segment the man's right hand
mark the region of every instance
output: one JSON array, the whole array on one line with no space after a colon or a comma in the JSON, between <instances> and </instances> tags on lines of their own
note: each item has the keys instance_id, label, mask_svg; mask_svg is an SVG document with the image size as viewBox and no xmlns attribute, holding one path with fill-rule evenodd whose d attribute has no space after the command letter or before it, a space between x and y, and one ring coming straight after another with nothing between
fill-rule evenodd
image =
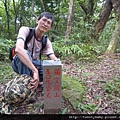
<instances>
[{"instance_id":1,"label":"man's right hand","mask_svg":"<svg viewBox=\"0 0 120 120\"><path fill-rule=\"evenodd\" d=\"M37 69L34 73L33 71L33 80L30 81L32 86L31 85L31 89L36 89L38 86L39 80L39 76L38 71Z\"/></svg>"}]
</instances>

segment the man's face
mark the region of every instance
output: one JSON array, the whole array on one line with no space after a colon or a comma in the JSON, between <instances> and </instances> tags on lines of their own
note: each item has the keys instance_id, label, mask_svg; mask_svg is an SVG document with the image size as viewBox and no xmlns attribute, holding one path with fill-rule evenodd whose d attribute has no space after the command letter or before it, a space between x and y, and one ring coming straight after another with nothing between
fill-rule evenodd
<instances>
[{"instance_id":1,"label":"man's face","mask_svg":"<svg viewBox=\"0 0 120 120\"><path fill-rule=\"evenodd\" d=\"M45 32L46 32L51 29L52 21L53 20L46 18L48 17L43 16L41 19L36 21L36 22L38 25L39 30Z\"/></svg>"}]
</instances>

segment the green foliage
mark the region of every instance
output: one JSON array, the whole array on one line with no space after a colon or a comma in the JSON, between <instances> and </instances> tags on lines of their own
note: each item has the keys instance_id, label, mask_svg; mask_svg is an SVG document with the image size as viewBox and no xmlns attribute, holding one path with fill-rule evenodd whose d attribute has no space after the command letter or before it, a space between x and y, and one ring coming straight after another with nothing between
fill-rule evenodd
<instances>
[{"instance_id":1,"label":"green foliage","mask_svg":"<svg viewBox=\"0 0 120 120\"><path fill-rule=\"evenodd\" d=\"M120 79L114 79L113 81L107 82L105 87L105 91L112 94L113 93L117 94L117 92L120 96Z\"/></svg>"},{"instance_id":2,"label":"green foliage","mask_svg":"<svg viewBox=\"0 0 120 120\"><path fill-rule=\"evenodd\" d=\"M93 111L96 110L96 105L94 104L87 104L85 105L81 103L79 103L77 107L78 110L82 112L85 111L85 112L89 111Z\"/></svg>"},{"instance_id":3,"label":"green foliage","mask_svg":"<svg viewBox=\"0 0 120 120\"><path fill-rule=\"evenodd\" d=\"M56 56L61 57L59 58L64 58L68 56L74 56L75 58L80 60L81 59L90 59L95 57L95 55L100 55L101 53L99 48L97 47L92 46L88 44L84 44L79 42L80 43L76 43L74 44L75 41L74 40L70 40L66 42L68 43L64 44L64 39L60 39L62 40L56 41L52 43L54 51L55 51Z\"/></svg>"},{"instance_id":4,"label":"green foliage","mask_svg":"<svg viewBox=\"0 0 120 120\"><path fill-rule=\"evenodd\" d=\"M5 84L11 79L14 77L15 77L16 73L14 72L13 71L10 63L5 63L5 61L0 61L0 69L1 67L0 72L0 81L1 83L5 83Z\"/></svg>"},{"instance_id":5,"label":"green foliage","mask_svg":"<svg viewBox=\"0 0 120 120\"><path fill-rule=\"evenodd\" d=\"M99 44L102 46L104 46L104 50L103 53L105 51L109 44L110 40L111 37L114 30L116 24L116 20L114 19L112 19L108 21L102 33L99 38Z\"/></svg>"},{"instance_id":6,"label":"green foliage","mask_svg":"<svg viewBox=\"0 0 120 120\"><path fill-rule=\"evenodd\" d=\"M11 40L5 39L0 39L0 62L2 60L9 61L9 49L14 46L12 45L15 45L15 42Z\"/></svg>"},{"instance_id":7,"label":"green foliage","mask_svg":"<svg viewBox=\"0 0 120 120\"><path fill-rule=\"evenodd\" d=\"M68 108L69 108L69 106L65 108L58 114L65 114L66 113Z\"/></svg>"},{"instance_id":8,"label":"green foliage","mask_svg":"<svg viewBox=\"0 0 120 120\"><path fill-rule=\"evenodd\" d=\"M120 38L119 38L116 46L115 53L120 53L120 45L119 47L120 43Z\"/></svg>"},{"instance_id":9,"label":"green foliage","mask_svg":"<svg viewBox=\"0 0 120 120\"><path fill-rule=\"evenodd\" d=\"M75 57L75 58L80 60L83 59L87 60L95 58L96 55L99 55L105 52L107 47L108 47L112 33L115 27L115 23L116 21L115 19L111 19L108 21L104 30L100 36L98 44L94 44L93 41L89 35L90 30L94 28L93 26L96 21L97 20L102 8L102 4L105 2L102 0L97 0L93 1L93 9L89 1L82 0L78 0L74 1L74 12L72 18L72 26L71 33L69 37L69 39L65 40L65 38L64 38L67 26L68 12L69 4L70 0L63 0L61 1L57 0L53 0L47 1L49 0L44 0L43 2L45 9L45 11L49 11L53 13L55 18L54 24L51 31L47 34L51 41L55 41L52 43L55 52L58 57L63 58L69 56ZM9 11L8 9L9 15L9 23L10 27L9 28L10 29L8 32L8 27L7 22L5 9L4 4L1 0L0 5L0 27L2 31L1 30L0 37L8 39L6 38L12 39L16 38L16 35L18 32L19 27L23 25L25 26L34 27L36 26L35 19L36 19L34 15L32 13L31 15L31 10L32 0L25 0L15 1L15 7L12 0L8 0L10 1L5 4L12 6L10 8L8 5ZM38 0L34 1L34 10L33 10L36 16L39 16L40 13L44 11L42 3ZM116 52L120 51L119 47L119 43L117 46ZM7 49L5 46L4 51L2 47L2 49L0 52L7 51ZM85 6L87 13L85 13L84 9L81 8ZM115 16L112 12L111 17ZM10 36L8 36L8 33L10 33ZM66 41L66 44L64 44L64 41ZM88 12L93 12L94 13L90 13ZM9 49L9 44L8 47Z\"/></svg>"}]
</instances>

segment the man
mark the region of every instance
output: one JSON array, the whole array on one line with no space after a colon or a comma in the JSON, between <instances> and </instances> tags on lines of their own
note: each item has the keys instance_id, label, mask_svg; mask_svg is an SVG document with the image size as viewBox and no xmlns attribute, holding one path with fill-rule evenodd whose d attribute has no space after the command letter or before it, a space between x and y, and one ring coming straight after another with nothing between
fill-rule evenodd
<instances>
[{"instance_id":1,"label":"man","mask_svg":"<svg viewBox=\"0 0 120 120\"><path fill-rule=\"evenodd\" d=\"M35 29L35 32L33 36L29 42L27 44L27 51L24 47L25 42L27 35L28 37L29 31L29 27L22 26L19 31L17 38L15 53L16 53L12 62L12 66L14 70L15 71L19 74L26 74L31 75L32 72L33 81L32 79L31 81L31 85L32 85L31 89L36 89L38 87L39 79L40 81L39 77L41 73L39 72L42 70L38 70L36 67L36 65L40 65L40 61L38 60L40 52L41 46L42 48L41 42L43 35L50 30L53 24L54 20L54 18L52 14L48 12L44 12L42 13L41 13L39 18L36 21L37 25ZM57 60L57 58L54 54L54 52L50 41L47 37L47 42L46 46L42 51L42 53L47 55L51 60ZM32 47L33 49L33 54L32 51Z\"/></svg>"}]
</instances>

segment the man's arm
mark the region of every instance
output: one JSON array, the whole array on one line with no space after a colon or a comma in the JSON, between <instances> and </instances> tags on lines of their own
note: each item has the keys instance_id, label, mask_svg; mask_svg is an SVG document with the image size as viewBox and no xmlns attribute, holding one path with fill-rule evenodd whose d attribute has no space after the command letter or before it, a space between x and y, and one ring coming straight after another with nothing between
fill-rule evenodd
<instances>
[{"instance_id":1,"label":"man's arm","mask_svg":"<svg viewBox=\"0 0 120 120\"><path fill-rule=\"evenodd\" d=\"M33 88L37 88L37 82L39 81L38 72L38 71L34 65L31 61L27 53L26 54L26 50L24 48L24 41L22 39L18 39L20 40L17 40L16 45L16 49L15 50L16 54L18 57L22 62L24 64L30 69L32 70L33 74L33 81L31 81L31 84L34 86L31 88L35 89Z\"/></svg>"},{"instance_id":2,"label":"man's arm","mask_svg":"<svg viewBox=\"0 0 120 120\"><path fill-rule=\"evenodd\" d=\"M59 60L57 61L61 60L54 55L55 54L50 54L52 55L49 55L49 58L52 60ZM62 63L62 67L63 69L63 65Z\"/></svg>"},{"instance_id":3,"label":"man's arm","mask_svg":"<svg viewBox=\"0 0 120 120\"><path fill-rule=\"evenodd\" d=\"M58 60L58 59L54 54L50 54L52 55L49 55L49 58L52 60Z\"/></svg>"}]
</instances>

